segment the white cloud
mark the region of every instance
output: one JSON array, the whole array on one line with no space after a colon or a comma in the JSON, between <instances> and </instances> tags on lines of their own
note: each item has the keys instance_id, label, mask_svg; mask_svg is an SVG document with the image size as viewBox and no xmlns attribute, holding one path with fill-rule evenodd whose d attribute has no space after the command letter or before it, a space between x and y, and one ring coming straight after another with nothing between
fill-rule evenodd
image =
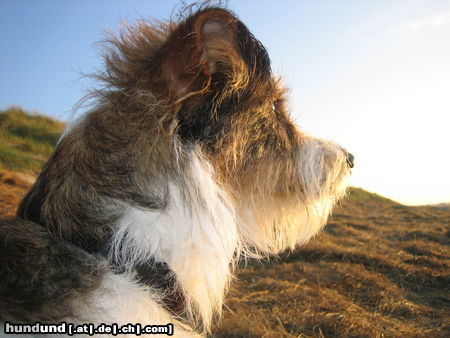
<instances>
[{"instance_id":1,"label":"white cloud","mask_svg":"<svg viewBox=\"0 0 450 338\"><path fill-rule=\"evenodd\" d=\"M439 13L424 17L407 21L400 24L395 27L395 31L402 32L410 32L422 30L434 30L442 28L445 26L450 25L450 11L448 12Z\"/></svg>"}]
</instances>

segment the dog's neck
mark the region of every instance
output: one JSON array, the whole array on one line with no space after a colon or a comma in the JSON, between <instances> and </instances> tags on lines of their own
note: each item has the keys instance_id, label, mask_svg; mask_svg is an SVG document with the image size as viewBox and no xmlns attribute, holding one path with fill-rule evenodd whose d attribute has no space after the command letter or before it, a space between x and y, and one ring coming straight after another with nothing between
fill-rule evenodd
<instances>
[{"instance_id":1,"label":"dog's neck","mask_svg":"<svg viewBox=\"0 0 450 338\"><path fill-rule=\"evenodd\" d=\"M123 266L130 268L154 262L168 265L165 278L172 281L171 290L164 291L175 292L176 301L172 304L166 304L169 308L173 306L178 313L179 300L184 304L183 312L188 320L207 329L210 325L213 316L221 312L224 295L229 283L231 272L239 247L238 231L232 205L228 197L215 181L213 169L203 157L199 149L185 155L187 161L179 178L169 183L167 208L159 210L147 210L128 206L125 213L118 222L112 239L110 255ZM153 273L151 268L148 272Z\"/></svg>"}]
</instances>

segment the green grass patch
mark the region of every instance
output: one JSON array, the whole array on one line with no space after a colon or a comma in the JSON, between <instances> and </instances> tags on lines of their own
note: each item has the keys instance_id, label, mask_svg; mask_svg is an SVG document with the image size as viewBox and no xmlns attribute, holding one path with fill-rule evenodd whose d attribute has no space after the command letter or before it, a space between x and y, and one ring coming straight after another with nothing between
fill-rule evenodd
<instances>
[{"instance_id":1,"label":"green grass patch","mask_svg":"<svg viewBox=\"0 0 450 338\"><path fill-rule=\"evenodd\" d=\"M360 188L354 187L350 187L348 193L349 199L356 201L376 201L385 202L398 203L394 201L382 196L375 193L369 192Z\"/></svg>"},{"instance_id":2,"label":"green grass patch","mask_svg":"<svg viewBox=\"0 0 450 338\"><path fill-rule=\"evenodd\" d=\"M15 170L28 171L38 173L52 152L65 126L63 122L38 114L30 114L17 107L12 107L3 111L0 110L0 167Z\"/></svg>"}]
</instances>

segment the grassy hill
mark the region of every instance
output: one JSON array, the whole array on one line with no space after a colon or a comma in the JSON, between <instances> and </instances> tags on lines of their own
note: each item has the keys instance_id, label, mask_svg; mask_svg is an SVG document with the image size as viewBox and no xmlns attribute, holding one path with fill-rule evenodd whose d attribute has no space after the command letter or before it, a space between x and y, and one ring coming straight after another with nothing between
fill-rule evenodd
<instances>
[{"instance_id":1,"label":"grassy hill","mask_svg":"<svg viewBox=\"0 0 450 338\"><path fill-rule=\"evenodd\" d=\"M223 323L218 332L220 337L321 337L450 337L450 210L437 207L408 207L358 188L352 188L347 199L335 211L324 231L308 244L292 253L285 253L275 260L262 263L252 262L239 270L238 278L232 289Z\"/></svg>"},{"instance_id":2,"label":"grassy hill","mask_svg":"<svg viewBox=\"0 0 450 338\"><path fill-rule=\"evenodd\" d=\"M358 188L351 188L347 199L336 209L325 230L308 244L292 253L286 253L268 262L252 262L241 266L228 298L222 325L215 330L218 337L450 337L450 209L436 206L408 207ZM64 124L39 115L28 115L16 107L0 113L0 216L12 216L19 201L30 187L37 171L51 152L63 128Z\"/></svg>"},{"instance_id":3,"label":"grassy hill","mask_svg":"<svg viewBox=\"0 0 450 338\"><path fill-rule=\"evenodd\" d=\"M56 143L65 127L64 123L39 114L29 114L17 107L13 107L3 111L0 110L0 168L37 173L52 152Z\"/></svg>"}]
</instances>

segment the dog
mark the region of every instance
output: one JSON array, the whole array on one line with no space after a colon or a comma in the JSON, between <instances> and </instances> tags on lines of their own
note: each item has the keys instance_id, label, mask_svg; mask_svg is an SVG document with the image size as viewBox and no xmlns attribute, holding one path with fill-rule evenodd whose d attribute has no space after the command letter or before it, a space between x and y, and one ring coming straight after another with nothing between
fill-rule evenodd
<instances>
[{"instance_id":1,"label":"dog","mask_svg":"<svg viewBox=\"0 0 450 338\"><path fill-rule=\"evenodd\" d=\"M154 25L144 22L124 28L118 37L110 37L104 57L105 71L96 75L103 85L93 95L96 104L66 130L34 185L19 206L16 218L0 221L0 263L2 279L0 283L0 317L5 329L18 328L17 324L39 324L52 323L70 326L72 335L88 335L82 325L115 325L118 333L126 336L125 325L139 323L153 328L170 324L175 336L207 335L220 317L224 299L237 262L243 257L262 258L305 243L323 227L335 203L344 196L354 157L335 143L309 136L294 125L286 108L285 89L272 73L267 51L240 20L226 8L206 7L191 11L178 21Z\"/></svg>"}]
</instances>

